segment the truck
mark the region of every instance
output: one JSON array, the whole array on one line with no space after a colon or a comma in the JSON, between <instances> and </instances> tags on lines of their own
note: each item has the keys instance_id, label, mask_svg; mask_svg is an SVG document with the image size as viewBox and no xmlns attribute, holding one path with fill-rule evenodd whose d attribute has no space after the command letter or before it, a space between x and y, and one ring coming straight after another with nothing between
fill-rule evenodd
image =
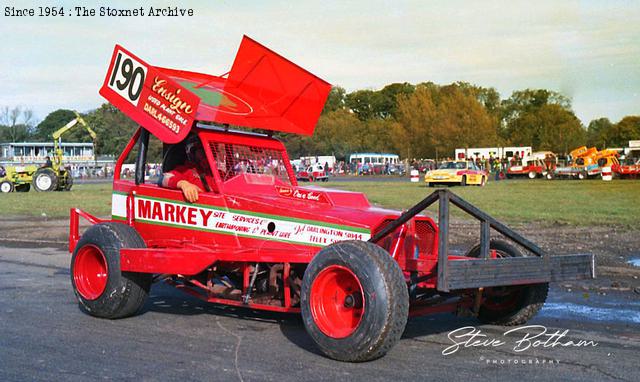
<instances>
[{"instance_id":1,"label":"truck","mask_svg":"<svg viewBox=\"0 0 640 382\"><path fill-rule=\"evenodd\" d=\"M621 167L618 158L618 150L614 149L608 149L598 150L594 147L587 149L586 146L581 146L570 153L572 160L570 166L556 167L554 171L551 171L546 174L547 179L553 179L557 177L572 178L576 178L582 180L600 176L603 168L611 168L614 172Z\"/></svg>"},{"instance_id":2,"label":"truck","mask_svg":"<svg viewBox=\"0 0 640 382\"><path fill-rule=\"evenodd\" d=\"M585 146L581 146L571 151L569 155L571 159L569 165L565 166L558 166L552 171L547 172L546 177L548 180L559 178L567 178L583 180L600 174L600 168L597 163L595 156L598 151L595 147L588 148Z\"/></svg>"},{"instance_id":3,"label":"truck","mask_svg":"<svg viewBox=\"0 0 640 382\"><path fill-rule=\"evenodd\" d=\"M79 113L75 112L76 117L52 134L54 145L53 153L51 162L39 167L35 165L21 166L7 166L0 174L0 192L5 193L16 191L17 192L28 192L32 186L37 192L60 191L70 191L73 185L73 178L71 174L63 164L63 151L61 147L61 142L62 136L76 126L82 126L92 138L94 142L94 148L97 135L82 118Z\"/></svg>"},{"instance_id":4,"label":"truck","mask_svg":"<svg viewBox=\"0 0 640 382\"><path fill-rule=\"evenodd\" d=\"M162 282L204 301L247 309L300 314L307 333L324 355L340 361L359 362L381 358L399 341L409 317L444 312L475 316L482 322L513 326L528 321L544 305L550 281L594 278L594 256L589 254L552 256L521 235L446 189L435 191L404 213L372 206L363 193L298 185L284 144L273 135L274 131L311 135L330 90L331 85L245 35L228 76L224 77L152 66L117 44L100 94L140 125L118 158L114 172L111 219L100 219L78 208L71 208L69 241L71 285L82 311L99 318L117 319L136 315L144 304L152 284ZM151 134L165 144L164 171L169 171L185 162L185 142L200 142L206 158L208 191L200 193L196 202L188 202L181 191L145 182L144 169ZM449 252L449 204L457 206L480 222L479 242L463 254ZM119 171L128 155L136 158L135 179L122 179ZM438 204L438 222L421 212L434 203ZM230 125L269 132L234 131ZM79 220L87 220L90 224L81 234ZM492 229L507 239L491 237Z\"/></svg>"}]
</instances>

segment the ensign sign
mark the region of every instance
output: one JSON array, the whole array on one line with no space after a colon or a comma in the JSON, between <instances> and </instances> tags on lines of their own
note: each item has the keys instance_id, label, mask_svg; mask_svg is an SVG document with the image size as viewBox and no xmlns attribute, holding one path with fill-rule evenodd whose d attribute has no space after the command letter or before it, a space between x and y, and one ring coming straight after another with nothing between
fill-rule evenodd
<instances>
[{"instance_id":1,"label":"ensign sign","mask_svg":"<svg viewBox=\"0 0 640 382\"><path fill-rule=\"evenodd\" d=\"M105 98L128 116L162 141L166 143L175 143L184 139L192 127L200 100L198 96L181 86L152 66L146 63L119 45L115 45L109 69L100 93Z\"/></svg>"}]
</instances>

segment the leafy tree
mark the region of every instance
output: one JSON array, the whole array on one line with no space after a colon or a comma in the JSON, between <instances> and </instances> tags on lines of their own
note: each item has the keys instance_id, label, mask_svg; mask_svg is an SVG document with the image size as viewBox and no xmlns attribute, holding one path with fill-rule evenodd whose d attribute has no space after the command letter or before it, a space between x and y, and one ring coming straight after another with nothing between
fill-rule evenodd
<instances>
[{"instance_id":1,"label":"leafy tree","mask_svg":"<svg viewBox=\"0 0 640 382\"><path fill-rule=\"evenodd\" d=\"M428 83L418 85L414 93L408 96L399 97L397 122L394 126L394 133L398 146L397 151L410 158L442 157L453 152L455 148L495 144L498 139L494 121L482 104L472 95L464 91L455 84L442 87L433 84Z\"/></svg>"},{"instance_id":2,"label":"leafy tree","mask_svg":"<svg viewBox=\"0 0 640 382\"><path fill-rule=\"evenodd\" d=\"M590 122L587 129L587 145L596 147L601 148L607 147L609 141L609 137L613 128L614 124L607 118L599 118Z\"/></svg>"},{"instance_id":3,"label":"leafy tree","mask_svg":"<svg viewBox=\"0 0 640 382\"><path fill-rule=\"evenodd\" d=\"M608 142L608 146L621 147L626 147L630 140L636 140L640 139L640 116L626 116L621 120L611 129L611 133L609 136L610 142Z\"/></svg>"},{"instance_id":4,"label":"leafy tree","mask_svg":"<svg viewBox=\"0 0 640 382\"><path fill-rule=\"evenodd\" d=\"M45 117L46 118L35 127L34 140L42 142L48 142L52 140L52 133L61 128L76 117L74 112L72 110L64 109L59 109L52 112Z\"/></svg>"},{"instance_id":5,"label":"leafy tree","mask_svg":"<svg viewBox=\"0 0 640 382\"><path fill-rule=\"evenodd\" d=\"M586 140L586 133L579 121L571 109L571 101L562 94L544 89L527 89L513 92L510 98L502 102L502 123L504 127L499 132L504 139L512 144L530 146L539 150L549 150L565 153L571 150L575 146L584 144Z\"/></svg>"},{"instance_id":6,"label":"leafy tree","mask_svg":"<svg viewBox=\"0 0 640 382\"><path fill-rule=\"evenodd\" d=\"M376 105L379 101L380 95L371 90L358 90L346 95L345 100L345 105L362 121L364 121L373 118L375 114Z\"/></svg>"},{"instance_id":7,"label":"leafy tree","mask_svg":"<svg viewBox=\"0 0 640 382\"><path fill-rule=\"evenodd\" d=\"M398 96L406 96L412 94L415 90L415 86L406 82L404 83L393 83L386 86L378 92L380 96L376 98L376 103L374 106L374 113L377 117L385 119L395 117L397 112L397 100Z\"/></svg>"},{"instance_id":8,"label":"leafy tree","mask_svg":"<svg viewBox=\"0 0 640 382\"><path fill-rule=\"evenodd\" d=\"M323 109L322 114L324 114L341 109L345 107L345 98L346 92L344 88L337 86L333 86L328 96Z\"/></svg>"}]
</instances>

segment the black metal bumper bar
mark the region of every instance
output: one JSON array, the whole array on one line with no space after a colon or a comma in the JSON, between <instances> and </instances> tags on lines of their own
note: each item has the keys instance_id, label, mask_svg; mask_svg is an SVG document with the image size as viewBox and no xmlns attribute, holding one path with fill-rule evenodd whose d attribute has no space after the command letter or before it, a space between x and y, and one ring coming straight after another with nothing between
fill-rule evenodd
<instances>
[{"instance_id":1,"label":"black metal bumper bar","mask_svg":"<svg viewBox=\"0 0 640 382\"><path fill-rule=\"evenodd\" d=\"M388 224L368 241L375 243L391 233L437 201L439 205L438 216L439 233L437 274L439 291L447 292L451 290L507 285L517 285L539 283L554 281L595 278L595 267L594 256L590 254L559 256L548 256L542 249L513 230L446 189L438 189L404 213L397 219ZM480 221L480 258L471 260L448 260L449 202ZM492 228L521 246L535 255L530 257L490 259L490 232Z\"/></svg>"}]
</instances>

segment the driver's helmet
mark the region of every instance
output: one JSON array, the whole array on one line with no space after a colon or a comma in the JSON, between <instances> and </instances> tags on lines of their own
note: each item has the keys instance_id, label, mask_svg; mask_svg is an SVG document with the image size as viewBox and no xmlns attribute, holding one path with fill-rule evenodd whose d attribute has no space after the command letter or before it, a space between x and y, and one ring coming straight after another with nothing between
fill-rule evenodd
<instances>
[{"instance_id":1,"label":"driver's helmet","mask_svg":"<svg viewBox=\"0 0 640 382\"><path fill-rule=\"evenodd\" d=\"M197 158L196 154L198 151L203 152L203 147L201 142L199 138L196 134L191 134L185 141L185 152L187 159L191 162L197 162Z\"/></svg>"}]
</instances>

